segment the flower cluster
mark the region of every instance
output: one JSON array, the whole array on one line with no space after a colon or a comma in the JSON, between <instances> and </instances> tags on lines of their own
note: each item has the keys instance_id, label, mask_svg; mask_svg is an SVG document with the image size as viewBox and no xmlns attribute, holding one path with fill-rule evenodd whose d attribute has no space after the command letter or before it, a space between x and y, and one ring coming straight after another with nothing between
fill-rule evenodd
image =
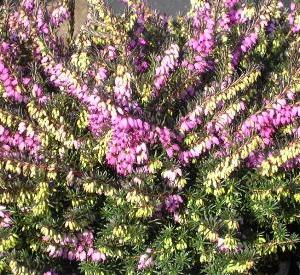
<instances>
[{"instance_id":1,"label":"flower cluster","mask_svg":"<svg viewBox=\"0 0 300 275\"><path fill-rule=\"evenodd\" d=\"M262 6L262 11L260 17L256 18L255 22L252 28L246 32L244 36L241 40L238 47L232 52L232 65L234 68L238 65L241 60L242 56L248 53L254 48L257 43L259 38L259 34L267 30L268 25L271 21L272 16L276 18L276 12L281 9L282 5L282 1L271 1L264 4L269 6L266 7Z\"/></svg>"},{"instance_id":2,"label":"flower cluster","mask_svg":"<svg viewBox=\"0 0 300 275\"><path fill-rule=\"evenodd\" d=\"M188 47L192 50L193 54L193 58L191 62L184 60L183 64L190 72L200 74L211 68L212 62L207 59L214 49L215 43L214 31L215 27L215 22L212 17L212 9L211 5L208 1L204 1L203 6L197 9L193 18L192 17L193 25L193 36L188 42Z\"/></svg>"},{"instance_id":3,"label":"flower cluster","mask_svg":"<svg viewBox=\"0 0 300 275\"><path fill-rule=\"evenodd\" d=\"M299 15L297 15L297 12L298 8L296 3L295 2L291 2L290 7L290 12L288 18L289 23L291 27L292 32L295 33L299 32L300 28L300 23L299 19L300 19Z\"/></svg>"},{"instance_id":4,"label":"flower cluster","mask_svg":"<svg viewBox=\"0 0 300 275\"><path fill-rule=\"evenodd\" d=\"M3 88L2 96L6 98L10 99L19 103L27 101L27 97L23 94L20 86L17 79L12 75L9 69L5 66L4 62L0 58L0 71L1 91Z\"/></svg>"},{"instance_id":5,"label":"flower cluster","mask_svg":"<svg viewBox=\"0 0 300 275\"><path fill-rule=\"evenodd\" d=\"M171 73L175 70L178 65L179 53L179 49L178 45L174 44L173 44L165 51L165 55L163 56L159 67L157 67L155 72L154 87L153 96L157 96L159 91L165 86L168 80Z\"/></svg>"},{"instance_id":6,"label":"flower cluster","mask_svg":"<svg viewBox=\"0 0 300 275\"><path fill-rule=\"evenodd\" d=\"M23 135L26 130L26 129L22 124L20 125L19 126L19 131L15 133L11 133L9 129L7 129L1 125L0 126L0 141L2 145L2 150L1 154L2 156L6 153L13 152L16 148L21 154L25 154L25 151L32 155L36 155L38 153L40 146L40 142L38 137L31 133L32 134Z\"/></svg>"},{"instance_id":7,"label":"flower cluster","mask_svg":"<svg viewBox=\"0 0 300 275\"><path fill-rule=\"evenodd\" d=\"M70 14L70 13L67 8L63 6L59 6L59 7L53 10L52 12L50 21L53 26L57 27L62 23L69 18Z\"/></svg>"},{"instance_id":8,"label":"flower cluster","mask_svg":"<svg viewBox=\"0 0 300 275\"><path fill-rule=\"evenodd\" d=\"M149 158L147 144L154 140L154 134L150 127L148 123L143 121L139 119L128 118L124 117L116 117L113 122L114 127L113 129L112 138L110 142L108 151L106 157L108 164L116 166L117 170L120 174L126 175L132 172L135 164L140 165L146 164Z\"/></svg>"},{"instance_id":9,"label":"flower cluster","mask_svg":"<svg viewBox=\"0 0 300 275\"><path fill-rule=\"evenodd\" d=\"M86 231L87 232L80 233L73 236L67 235L63 236L60 240L55 241L54 244L49 244L47 248L47 253L48 251L50 257L61 257L67 259L71 261L75 260L78 261L87 261L87 260L95 262L102 262L106 260L106 256L98 250L93 247L93 241L94 237L92 232ZM48 236L44 236L43 239L44 242L49 242L50 240Z\"/></svg>"},{"instance_id":10,"label":"flower cluster","mask_svg":"<svg viewBox=\"0 0 300 275\"><path fill-rule=\"evenodd\" d=\"M146 254L141 255L139 261L138 266L138 270L143 270L148 268L152 266L153 266L154 262L153 260L153 256L150 255L153 253L153 250L149 248L148 248L146 252Z\"/></svg>"},{"instance_id":11,"label":"flower cluster","mask_svg":"<svg viewBox=\"0 0 300 275\"><path fill-rule=\"evenodd\" d=\"M175 214L178 210L183 202L183 200L181 196L179 195L169 195L165 200L165 206L167 211L172 214Z\"/></svg>"},{"instance_id":12,"label":"flower cluster","mask_svg":"<svg viewBox=\"0 0 300 275\"><path fill-rule=\"evenodd\" d=\"M0 224L0 228L7 228L12 226L12 220L10 212L7 210L5 206L0 206L0 219L1 217Z\"/></svg>"},{"instance_id":13,"label":"flower cluster","mask_svg":"<svg viewBox=\"0 0 300 275\"><path fill-rule=\"evenodd\" d=\"M122 107L126 110L134 109L137 105L132 102L132 100L131 77L129 73L123 73L125 74L116 77L115 79L114 94L115 100L117 105ZM119 68L118 67L117 71L123 71L123 69Z\"/></svg>"}]
</instances>

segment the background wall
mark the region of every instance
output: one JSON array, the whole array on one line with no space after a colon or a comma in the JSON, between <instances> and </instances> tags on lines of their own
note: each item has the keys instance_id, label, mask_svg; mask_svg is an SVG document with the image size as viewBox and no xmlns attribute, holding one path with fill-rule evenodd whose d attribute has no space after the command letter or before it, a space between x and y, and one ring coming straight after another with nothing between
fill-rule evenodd
<instances>
[{"instance_id":1,"label":"background wall","mask_svg":"<svg viewBox=\"0 0 300 275\"><path fill-rule=\"evenodd\" d=\"M179 13L184 13L188 10L190 5L190 1L188 0L148 0L148 2L153 8L172 15ZM120 0L108 0L108 1L116 11L122 9L122 5L120 4Z\"/></svg>"},{"instance_id":2,"label":"background wall","mask_svg":"<svg viewBox=\"0 0 300 275\"><path fill-rule=\"evenodd\" d=\"M157 9L170 15L183 14L187 12L190 6L190 0L148 0L152 8ZM81 25L85 22L87 11L87 4L86 0L74 0L75 4L75 10L74 15L75 19L74 34L78 33ZM116 12L121 12L125 7L124 3L123 5L120 0L106 0ZM56 1L50 0L49 5L50 8L56 6ZM67 26L63 26L61 30L62 36L67 30Z\"/></svg>"},{"instance_id":3,"label":"background wall","mask_svg":"<svg viewBox=\"0 0 300 275\"><path fill-rule=\"evenodd\" d=\"M168 14L173 15L180 13L185 13L189 8L190 4L190 0L148 0L148 3L155 9L157 9ZM120 0L108 0L108 1L116 11L117 9L118 11L122 9L122 5L120 5ZM287 4L292 0L282 0ZM259 1L261 0L256 0Z\"/></svg>"},{"instance_id":4,"label":"background wall","mask_svg":"<svg viewBox=\"0 0 300 275\"><path fill-rule=\"evenodd\" d=\"M190 0L148 0L153 9L157 9L169 15L184 14L189 10L190 4ZM79 31L80 27L84 22L86 17L87 9L87 4L86 0L75 0L75 28L74 32L75 34ZM116 12L120 12L126 6L122 4L120 0L107 0L108 2ZM291 0L284 0L287 5ZM67 30L63 27L62 32L64 32ZM56 1L50 0L50 3L54 3Z\"/></svg>"}]
</instances>

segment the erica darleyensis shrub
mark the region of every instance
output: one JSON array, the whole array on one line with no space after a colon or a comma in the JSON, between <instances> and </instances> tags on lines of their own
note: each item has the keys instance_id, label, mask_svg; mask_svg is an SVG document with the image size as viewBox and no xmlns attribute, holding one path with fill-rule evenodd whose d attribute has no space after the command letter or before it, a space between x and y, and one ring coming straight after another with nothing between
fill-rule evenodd
<instances>
[{"instance_id":1,"label":"erica darleyensis shrub","mask_svg":"<svg viewBox=\"0 0 300 275\"><path fill-rule=\"evenodd\" d=\"M127 7L123 15L115 15L103 0L90 0L87 21L76 37L72 36L73 13L67 2L62 2L53 10L49 10L42 1L25 0L19 3L6 1L0 7L0 271L6 274L253 274L268 262L290 250L297 250L300 239L300 176L299 172L300 156L300 3L293 2L287 8L278 0L249 1L241 0L194 0L187 15L173 18L155 12L142 0L123 0ZM64 21L69 31L65 40L59 36L59 30Z\"/></svg>"}]
</instances>

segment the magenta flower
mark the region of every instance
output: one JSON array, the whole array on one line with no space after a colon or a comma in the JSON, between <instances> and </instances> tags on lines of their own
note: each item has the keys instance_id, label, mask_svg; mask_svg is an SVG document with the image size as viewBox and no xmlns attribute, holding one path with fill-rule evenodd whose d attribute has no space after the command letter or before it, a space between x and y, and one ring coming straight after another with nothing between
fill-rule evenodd
<instances>
[{"instance_id":1,"label":"magenta flower","mask_svg":"<svg viewBox=\"0 0 300 275\"><path fill-rule=\"evenodd\" d=\"M51 271L44 272L43 275L57 275L59 274L54 271L50 270Z\"/></svg>"},{"instance_id":2,"label":"magenta flower","mask_svg":"<svg viewBox=\"0 0 300 275\"><path fill-rule=\"evenodd\" d=\"M30 13L33 12L33 11L35 7L35 1L33 0L23 0L22 5L26 11Z\"/></svg>"},{"instance_id":3,"label":"magenta flower","mask_svg":"<svg viewBox=\"0 0 300 275\"><path fill-rule=\"evenodd\" d=\"M12 220L10 212L7 210L5 206L1 206L0 204L0 228L8 228L12 226Z\"/></svg>"},{"instance_id":4,"label":"magenta flower","mask_svg":"<svg viewBox=\"0 0 300 275\"><path fill-rule=\"evenodd\" d=\"M290 26L293 33L298 33L300 30L300 24L299 19L297 20L298 5L294 2L291 2L290 7L290 12L288 16L288 21Z\"/></svg>"},{"instance_id":5,"label":"magenta flower","mask_svg":"<svg viewBox=\"0 0 300 275\"><path fill-rule=\"evenodd\" d=\"M62 23L69 18L70 14L67 8L63 6L61 6L53 10L50 18L50 22L53 26L57 27Z\"/></svg>"},{"instance_id":6,"label":"magenta flower","mask_svg":"<svg viewBox=\"0 0 300 275\"><path fill-rule=\"evenodd\" d=\"M166 209L169 213L173 214L178 211L180 207L183 202L183 200L181 196L179 195L169 195L165 200L165 205Z\"/></svg>"},{"instance_id":7,"label":"magenta flower","mask_svg":"<svg viewBox=\"0 0 300 275\"><path fill-rule=\"evenodd\" d=\"M100 262L100 261L104 262L106 259L105 255L102 253L98 251L95 251L91 256L92 261L95 262Z\"/></svg>"},{"instance_id":8,"label":"magenta flower","mask_svg":"<svg viewBox=\"0 0 300 275\"><path fill-rule=\"evenodd\" d=\"M179 54L179 46L176 44L171 44L169 48L165 51L165 55L162 59L159 67L157 67L155 72L154 87L153 96L157 96L159 91L165 86L172 72L173 71L177 68L178 64Z\"/></svg>"}]
</instances>

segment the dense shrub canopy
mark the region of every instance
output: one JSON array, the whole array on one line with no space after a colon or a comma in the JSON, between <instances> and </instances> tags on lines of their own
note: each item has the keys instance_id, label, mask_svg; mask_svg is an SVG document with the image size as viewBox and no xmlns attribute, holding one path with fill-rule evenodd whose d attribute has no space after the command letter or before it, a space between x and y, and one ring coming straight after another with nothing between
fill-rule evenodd
<instances>
[{"instance_id":1,"label":"dense shrub canopy","mask_svg":"<svg viewBox=\"0 0 300 275\"><path fill-rule=\"evenodd\" d=\"M213 274L248 274L259 269L265 261L297 248L299 243L300 193L299 167L300 161L300 61L300 21L299 4L294 2L287 8L278 0L249 1L243 0L192 0L189 14L173 18L155 12L142 0L122 0L128 5L123 15L115 15L103 0L90 0L87 21L77 36L73 37L73 16L69 4L64 2L50 12L42 1L25 0L20 3L5 2L0 7L0 270L5 274ZM59 29L65 21L68 26L68 34L62 39Z\"/></svg>"}]
</instances>

